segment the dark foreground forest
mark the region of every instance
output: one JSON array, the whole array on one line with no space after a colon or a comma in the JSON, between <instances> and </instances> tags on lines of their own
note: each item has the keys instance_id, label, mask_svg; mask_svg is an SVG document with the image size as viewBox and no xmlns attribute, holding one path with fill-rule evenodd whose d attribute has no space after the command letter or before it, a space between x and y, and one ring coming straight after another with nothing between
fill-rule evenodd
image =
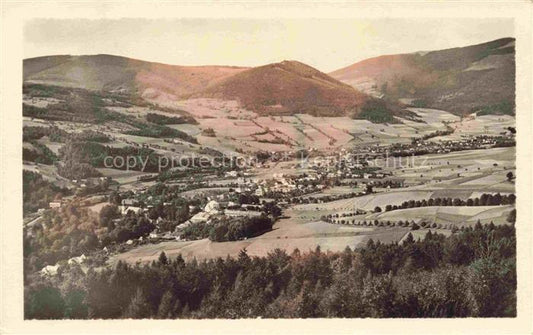
<instances>
[{"instance_id":1,"label":"dark foreground forest","mask_svg":"<svg viewBox=\"0 0 533 335\"><path fill-rule=\"evenodd\" d=\"M370 240L364 248L336 253L316 251L305 253L296 250L290 255L278 249L263 257L251 257L243 250L237 259L232 258L185 262L181 257L170 259L161 253L158 261L151 264L133 266L121 262L112 268L91 268L85 273L78 265L67 266L55 277L26 276L25 291L25 318L38 319L75 318L265 318L370 317L374 318L397 317L516 317L516 243L514 226L478 225L474 228L467 228L454 233L451 237L429 233L423 241L414 241L411 236L401 244L381 244Z\"/></svg>"}]
</instances>

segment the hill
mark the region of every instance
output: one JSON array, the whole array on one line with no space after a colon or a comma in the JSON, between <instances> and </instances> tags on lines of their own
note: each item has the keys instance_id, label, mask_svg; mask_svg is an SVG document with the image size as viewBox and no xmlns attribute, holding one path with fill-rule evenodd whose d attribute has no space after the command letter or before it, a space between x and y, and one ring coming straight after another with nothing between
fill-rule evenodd
<instances>
[{"instance_id":1,"label":"hill","mask_svg":"<svg viewBox=\"0 0 533 335\"><path fill-rule=\"evenodd\" d=\"M123 57L108 55L74 56L52 56L24 59L23 70L24 81L43 84L81 88L92 90L103 90L113 92L124 92L136 94L148 98L155 98L161 95L167 95L171 98L177 98L204 88L215 83L220 80L245 70L247 68L223 66L179 66L148 62Z\"/></svg>"},{"instance_id":2,"label":"hill","mask_svg":"<svg viewBox=\"0 0 533 335\"><path fill-rule=\"evenodd\" d=\"M270 64L250 69L229 77L197 94L197 96L237 100L245 107L261 114L267 114L282 115L300 113L305 113L317 116L342 116L347 115L355 118L361 114L365 106L372 105L372 109L381 111L392 119L392 110L390 106L385 106L383 102L358 91L352 87L333 78L305 64L295 61L285 61L278 63Z\"/></svg>"},{"instance_id":3,"label":"hill","mask_svg":"<svg viewBox=\"0 0 533 335\"><path fill-rule=\"evenodd\" d=\"M295 61L289 61L252 68L219 66L178 66L147 62L123 57L107 55L81 56L67 56L40 57L24 60L24 82L29 83L104 91L114 93L127 93L160 103L199 97L218 98L224 100L238 100L243 107L262 114L288 115L299 113L320 116L347 116L366 119L376 122L397 122L392 115L402 113L401 108L393 103L387 103L359 91L305 64Z\"/></svg>"},{"instance_id":4,"label":"hill","mask_svg":"<svg viewBox=\"0 0 533 335\"><path fill-rule=\"evenodd\" d=\"M391 100L404 99L413 101L415 106L442 109L458 114L481 110L484 114L514 114L515 80L515 38L504 38L477 45L436 51L382 56L365 60L335 71L329 74L334 78L372 95L384 97Z\"/></svg>"}]
</instances>

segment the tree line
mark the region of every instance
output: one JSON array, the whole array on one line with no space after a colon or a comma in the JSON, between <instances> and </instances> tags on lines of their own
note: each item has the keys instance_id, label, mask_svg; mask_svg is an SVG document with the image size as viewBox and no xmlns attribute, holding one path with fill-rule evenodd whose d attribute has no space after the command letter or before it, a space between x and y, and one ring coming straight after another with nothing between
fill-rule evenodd
<instances>
[{"instance_id":1,"label":"tree line","mask_svg":"<svg viewBox=\"0 0 533 335\"><path fill-rule=\"evenodd\" d=\"M502 195L499 193L495 194L483 193L480 197L472 198L468 198L466 201L459 198L439 198L441 197L419 200L413 200L405 201L400 205L386 205L384 209L387 211L410 208L433 206L488 206L511 205L515 204L516 200L516 196L514 194ZM376 206L373 212L380 212L382 211L381 207Z\"/></svg>"},{"instance_id":2,"label":"tree line","mask_svg":"<svg viewBox=\"0 0 533 335\"><path fill-rule=\"evenodd\" d=\"M273 224L273 220L264 214L257 217L228 217L224 216L214 219L210 222L206 223L193 223L185 228L181 236L186 239L193 240L205 238L208 238L212 241L218 242L235 241L251 237L257 236L272 229Z\"/></svg>"}]
</instances>

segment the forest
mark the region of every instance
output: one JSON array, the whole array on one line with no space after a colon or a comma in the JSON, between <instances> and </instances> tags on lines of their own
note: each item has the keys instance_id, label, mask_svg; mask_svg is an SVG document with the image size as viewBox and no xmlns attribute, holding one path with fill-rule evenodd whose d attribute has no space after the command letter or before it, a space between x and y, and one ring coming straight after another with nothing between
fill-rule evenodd
<instances>
[{"instance_id":1,"label":"forest","mask_svg":"<svg viewBox=\"0 0 533 335\"><path fill-rule=\"evenodd\" d=\"M131 265L121 262L112 267L94 267L83 269L78 265L66 265L55 277L26 276L25 295L25 319L144 318L303 318L332 317L346 318L491 317L516 317L516 248L515 227L510 225L497 226L476 224L453 234L449 237L429 232L423 240L415 241L411 235L402 243L385 244L371 240L363 247L352 250L348 247L342 252L324 252L319 249L307 252L296 250L289 254L279 249L274 250L264 257L251 257L244 248L236 258L185 261L181 255L171 260L162 252L157 261L143 265Z\"/></svg>"}]
</instances>

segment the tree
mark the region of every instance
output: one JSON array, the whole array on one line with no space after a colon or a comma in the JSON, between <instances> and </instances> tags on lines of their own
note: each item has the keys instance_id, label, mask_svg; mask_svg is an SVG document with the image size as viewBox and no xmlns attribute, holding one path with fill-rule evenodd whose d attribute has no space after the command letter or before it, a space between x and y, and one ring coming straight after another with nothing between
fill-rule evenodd
<instances>
[{"instance_id":1,"label":"tree","mask_svg":"<svg viewBox=\"0 0 533 335\"><path fill-rule=\"evenodd\" d=\"M406 238L403 243L406 244L413 244L415 242L414 239L413 235L410 233L409 232Z\"/></svg>"},{"instance_id":2,"label":"tree","mask_svg":"<svg viewBox=\"0 0 533 335\"><path fill-rule=\"evenodd\" d=\"M120 205L122 200L120 194L118 192L114 191L113 190L109 196L109 202L112 204L116 205Z\"/></svg>"},{"instance_id":3,"label":"tree","mask_svg":"<svg viewBox=\"0 0 533 335\"><path fill-rule=\"evenodd\" d=\"M85 303L85 298L86 294L83 290L77 289L67 293L65 297L65 317L69 318L78 319L82 319L88 317L88 307Z\"/></svg>"},{"instance_id":4,"label":"tree","mask_svg":"<svg viewBox=\"0 0 533 335\"><path fill-rule=\"evenodd\" d=\"M101 210L99 216L100 222L100 226L105 227L109 227L110 224L113 219L120 217L120 212L118 211L118 207L115 205L105 205Z\"/></svg>"},{"instance_id":5,"label":"tree","mask_svg":"<svg viewBox=\"0 0 533 335\"><path fill-rule=\"evenodd\" d=\"M126 318L141 319L150 317L151 312L150 307L141 289L138 288L124 314L125 319Z\"/></svg>"},{"instance_id":6,"label":"tree","mask_svg":"<svg viewBox=\"0 0 533 335\"><path fill-rule=\"evenodd\" d=\"M366 312L369 317L380 318L395 316L396 312L396 303L395 305L397 291L393 283L392 274L385 275L374 278L369 276L363 280L362 301L367 308Z\"/></svg>"},{"instance_id":7,"label":"tree","mask_svg":"<svg viewBox=\"0 0 533 335\"><path fill-rule=\"evenodd\" d=\"M374 210L374 212L378 213L383 211L382 210L379 206L376 206Z\"/></svg>"},{"instance_id":8,"label":"tree","mask_svg":"<svg viewBox=\"0 0 533 335\"><path fill-rule=\"evenodd\" d=\"M281 208L280 208L273 202L266 202L264 206L266 213L270 214L275 218L279 217L281 214Z\"/></svg>"},{"instance_id":9,"label":"tree","mask_svg":"<svg viewBox=\"0 0 533 335\"><path fill-rule=\"evenodd\" d=\"M166 255L164 251L162 251L159 256L158 260L159 264L165 265L168 264L168 260Z\"/></svg>"},{"instance_id":10,"label":"tree","mask_svg":"<svg viewBox=\"0 0 533 335\"><path fill-rule=\"evenodd\" d=\"M516 209L512 209L514 210L510 211L507 217L507 220L506 221L510 223L515 223L516 221Z\"/></svg>"},{"instance_id":11,"label":"tree","mask_svg":"<svg viewBox=\"0 0 533 335\"><path fill-rule=\"evenodd\" d=\"M157 317L163 319L173 318L173 317L177 316L179 312L180 306L179 299L174 302L174 298L172 292L168 289L163 295L160 303L158 308Z\"/></svg>"},{"instance_id":12,"label":"tree","mask_svg":"<svg viewBox=\"0 0 533 335\"><path fill-rule=\"evenodd\" d=\"M514 176L512 172L511 171L507 173L506 176L508 181L512 181L514 178Z\"/></svg>"},{"instance_id":13,"label":"tree","mask_svg":"<svg viewBox=\"0 0 533 335\"><path fill-rule=\"evenodd\" d=\"M60 293L59 290L53 287L40 286L36 289L31 291L29 294L29 301L25 307L25 313L27 318L32 319L58 319L63 318L65 305Z\"/></svg>"},{"instance_id":14,"label":"tree","mask_svg":"<svg viewBox=\"0 0 533 335\"><path fill-rule=\"evenodd\" d=\"M319 300L314 293L309 282L305 281L303 285L301 290L299 294L296 298L296 315L300 318L308 318L317 317Z\"/></svg>"}]
</instances>

